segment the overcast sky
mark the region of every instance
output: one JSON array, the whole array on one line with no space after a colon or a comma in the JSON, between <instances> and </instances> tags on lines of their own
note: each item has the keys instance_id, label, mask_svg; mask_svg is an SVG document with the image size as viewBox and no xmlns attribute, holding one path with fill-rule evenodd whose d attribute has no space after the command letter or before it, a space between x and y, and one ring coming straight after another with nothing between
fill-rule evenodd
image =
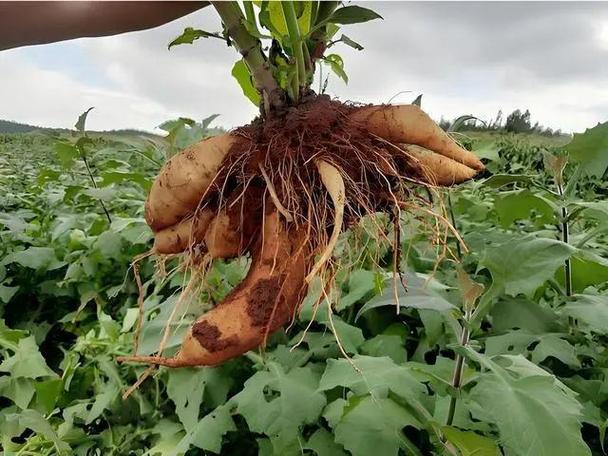
<instances>
[{"instance_id":1,"label":"overcast sky","mask_svg":"<svg viewBox=\"0 0 608 456\"><path fill-rule=\"evenodd\" d=\"M344 32L366 48L360 52L344 46L335 49L343 56L350 81L348 86L336 78L330 79L329 92L343 100L384 103L399 92L410 91L395 97L394 102L406 103L423 93L423 107L435 118L472 114L484 119L494 117L499 108L508 113L517 108L529 108L535 122L574 133L608 119L608 3L473 3L357 2L378 11L385 20L344 27ZM89 117L88 129L138 128L152 131L165 120L179 116L201 119L213 113L221 114L217 124L230 127L248 122L256 112L229 73L238 55L219 40L205 40L167 50L167 44L187 26L219 31L219 19L212 8L205 9L158 28L106 38L82 39L48 45L34 46L0 52L0 118L44 126L72 127L79 113L91 106L97 107Z\"/></svg>"}]
</instances>

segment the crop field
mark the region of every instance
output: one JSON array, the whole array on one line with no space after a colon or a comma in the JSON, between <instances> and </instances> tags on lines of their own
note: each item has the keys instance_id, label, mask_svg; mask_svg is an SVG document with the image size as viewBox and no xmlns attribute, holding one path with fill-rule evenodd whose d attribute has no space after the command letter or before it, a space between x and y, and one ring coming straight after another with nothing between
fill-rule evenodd
<instances>
[{"instance_id":1,"label":"crop field","mask_svg":"<svg viewBox=\"0 0 608 456\"><path fill-rule=\"evenodd\" d=\"M39 109L8 101L16 119L65 126L66 100L105 106L106 119L92 125L124 130L94 131L90 120L100 112L91 107L75 119L74 129L45 128L0 119L0 456L601 456L608 452L608 122L598 114L605 102L583 65L599 60L582 38L608 44L608 22L588 4L573 13L557 7L500 5L499 14L451 14L446 4L401 6L377 4L383 14L348 1L139 2L39 2L28 7L11 1L0 7L0 52ZM459 106L458 91L478 100L465 105L483 112L504 102L510 110L529 103L551 127L532 122L528 108L484 120L468 115L436 121L430 115ZM254 117L219 126L208 102L221 100L224 119L241 112L218 73L221 68ZM494 43L486 57L469 31L499 30L489 18L500 16L500 29L519 30L514 42ZM426 78L435 108L420 96L408 103L380 99L397 84L415 87ZM368 87L351 99L328 90L329 79L348 84L349 76L366 79ZM364 45L388 65L370 59L345 67L345 59L364 50ZM462 47L439 56L424 44L443 46L447 37ZM577 129L585 118L603 121L571 136L554 127ZM551 47L572 64L567 68L550 68ZM86 38L82 42L11 52L15 48ZM187 112L197 113L164 122L154 133L135 130ZM370 22L369 34L351 35L352 26ZM134 73L137 59L159 74ZM472 52L483 62L474 67L460 57ZM167 30L179 31L155 50ZM532 48L545 42L541 60ZM550 74L545 92L540 73ZM583 12L598 23L583 23Z\"/></svg>"},{"instance_id":2,"label":"crop field","mask_svg":"<svg viewBox=\"0 0 608 456\"><path fill-rule=\"evenodd\" d=\"M116 362L116 357L132 354L138 319L138 287L135 275L141 278L144 324L139 339L139 354L154 354L169 322L168 354L175 351L185 330L200 313L222 299L247 271L248 259L216 260L196 296L183 303L178 292L190 273L170 257L163 265L146 256L134 270L132 260L151 249L152 235L143 218L143 203L154 177L170 155L207 134L206 126L174 123L168 139L132 136L47 134L35 133L0 135L0 357L0 444L5 455L257 455L552 455L602 454L608 413L608 358L605 347L608 333L608 266L605 155L598 140L607 124L560 142L529 135L461 133L457 138L484 158L488 171L476 181L428 195L434 207L445 206L464 244L450 231L437 229L435 219L424 214L401 214L402 278L395 281L391 245L383 240L393 225L388 219L366 220L341 235L335 255L344 267L337 271L336 284L312 311L321 289L313 283L296 322L271 337L264 349L253 350L216 368L155 369L125 400L121 397L147 367ZM571 161L559 162L565 147Z\"/></svg>"}]
</instances>

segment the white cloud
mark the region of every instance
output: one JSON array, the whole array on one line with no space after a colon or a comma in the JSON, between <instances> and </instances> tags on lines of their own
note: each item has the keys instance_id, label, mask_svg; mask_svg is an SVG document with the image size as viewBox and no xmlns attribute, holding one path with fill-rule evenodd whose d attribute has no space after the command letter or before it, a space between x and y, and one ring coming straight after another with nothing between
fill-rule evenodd
<instances>
[{"instance_id":1,"label":"white cloud","mask_svg":"<svg viewBox=\"0 0 608 456\"><path fill-rule=\"evenodd\" d=\"M365 46L363 53L344 47L336 48L345 60L350 83L347 87L334 77L328 91L344 100L367 102L386 102L400 91L412 91L396 97L395 102L409 102L420 93L424 94L423 105L435 119L443 115L449 119L467 112L487 120L500 109L506 114L517 108L530 109L533 119L544 125L569 131L578 131L608 118L608 46L603 42L608 14L608 8L603 4L449 3L374 3L386 20L346 28L345 33ZM37 48L21 48L0 53L0 117L42 125L70 127L80 112L90 106L97 108L90 118L90 128L105 129L134 127L151 130L163 121L180 115L200 119L214 113L220 113L219 123L229 127L249 122L256 114L256 109L243 96L229 72L238 55L219 40L209 39L167 50L167 44L188 25L213 31L218 29L219 21L212 9L206 9L156 29L111 37L81 40ZM53 58L41 59L41 50Z\"/></svg>"}]
</instances>

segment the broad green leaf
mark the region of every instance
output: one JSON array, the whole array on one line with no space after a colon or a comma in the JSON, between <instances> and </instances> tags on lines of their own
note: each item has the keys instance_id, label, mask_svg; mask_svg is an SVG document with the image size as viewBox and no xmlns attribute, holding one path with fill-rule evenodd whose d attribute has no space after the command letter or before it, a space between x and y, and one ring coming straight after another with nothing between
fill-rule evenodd
<instances>
[{"instance_id":1,"label":"broad green leaf","mask_svg":"<svg viewBox=\"0 0 608 456\"><path fill-rule=\"evenodd\" d=\"M522 296L516 297L502 296L492 309L490 314L492 318L492 327L494 331L505 331L520 328L532 334L540 334L548 332L557 331L559 327L558 320L558 316L553 310Z\"/></svg>"},{"instance_id":2,"label":"broad green leaf","mask_svg":"<svg viewBox=\"0 0 608 456\"><path fill-rule=\"evenodd\" d=\"M376 357L387 356L392 359L397 364L405 362L406 354L403 337L398 335L379 334L378 335L366 340L361 346L361 351L363 354Z\"/></svg>"},{"instance_id":3,"label":"broad green leaf","mask_svg":"<svg viewBox=\"0 0 608 456\"><path fill-rule=\"evenodd\" d=\"M406 426L421 427L421 423L406 409L389 398L378 399L368 395L363 397L354 396L349 399L342 417L334 429L336 442L341 444L354 456L368 456L374 454L386 456L397 455L400 447L404 445L404 438L401 430Z\"/></svg>"},{"instance_id":4,"label":"broad green leaf","mask_svg":"<svg viewBox=\"0 0 608 456\"><path fill-rule=\"evenodd\" d=\"M346 323L337 316L332 317L332 322L325 323L327 327L334 335L337 339L337 341L343 348L349 354L357 353L357 350L365 340L362 330L359 328Z\"/></svg>"},{"instance_id":5,"label":"broad green leaf","mask_svg":"<svg viewBox=\"0 0 608 456\"><path fill-rule=\"evenodd\" d=\"M608 282L608 260L605 259L585 250L578 250L571 258L571 273L573 290L578 293L582 292L588 287L594 285L601 285ZM560 283L564 283L564 268L562 267L557 273L557 278Z\"/></svg>"},{"instance_id":6,"label":"broad green leaf","mask_svg":"<svg viewBox=\"0 0 608 456\"><path fill-rule=\"evenodd\" d=\"M394 291L394 279L391 278L381 295L376 296L367 302L358 312L355 320L358 320L361 315L370 310L378 307L389 306L407 308L425 309L434 310L442 312L451 310L455 307L439 294L433 290L434 286L432 281L428 281L421 275L412 271L405 274L407 290L398 278L396 282L397 292L397 298L395 298Z\"/></svg>"},{"instance_id":7,"label":"broad green leaf","mask_svg":"<svg viewBox=\"0 0 608 456\"><path fill-rule=\"evenodd\" d=\"M86 189L81 192L83 194L102 201L107 202L111 201L116 198L117 194L117 189L113 186L108 186L101 188L90 188Z\"/></svg>"},{"instance_id":8,"label":"broad green leaf","mask_svg":"<svg viewBox=\"0 0 608 456\"><path fill-rule=\"evenodd\" d=\"M232 400L237 406L237 412L245 418L249 427L254 432L263 433L267 435L282 434L296 438L299 427L317 420L326 402L325 396L317 390L319 382L317 374L308 367L295 368L286 373L281 366L275 363L268 363L268 371L259 371L247 380L241 392L234 396Z\"/></svg>"},{"instance_id":9,"label":"broad green leaf","mask_svg":"<svg viewBox=\"0 0 608 456\"><path fill-rule=\"evenodd\" d=\"M580 434L582 407L570 392L565 391L551 375L522 374L515 376L490 358L475 352L470 348L463 352L471 359L481 364L487 371L477 377L477 383L471 391L471 399L477 403L480 411L485 418L496 424L499 431L501 441L508 450L514 454L528 454L538 456L587 456L591 453ZM531 364L524 359L519 357L521 363Z\"/></svg>"},{"instance_id":10,"label":"broad green leaf","mask_svg":"<svg viewBox=\"0 0 608 456\"><path fill-rule=\"evenodd\" d=\"M206 38L213 37L220 38L221 36L216 33L212 33L190 27L186 27L182 33L172 41L168 44L168 50L175 46L183 44L192 44L196 40L202 38Z\"/></svg>"},{"instance_id":11,"label":"broad green leaf","mask_svg":"<svg viewBox=\"0 0 608 456\"><path fill-rule=\"evenodd\" d=\"M44 381L38 381L34 384L36 392L36 401L42 408L45 413L50 413L54 408L60 396L63 385L63 381L58 378L52 378Z\"/></svg>"},{"instance_id":12,"label":"broad green leaf","mask_svg":"<svg viewBox=\"0 0 608 456\"><path fill-rule=\"evenodd\" d=\"M485 437L472 431L464 431L451 426L442 426L442 432L446 439L458 449L461 456L501 456L502 454L495 442L487 437Z\"/></svg>"},{"instance_id":13,"label":"broad green leaf","mask_svg":"<svg viewBox=\"0 0 608 456\"><path fill-rule=\"evenodd\" d=\"M589 216L602 221L608 221L608 201L604 200L605 201L581 202L576 202L571 204L573 207L582 209L582 213L586 216Z\"/></svg>"},{"instance_id":14,"label":"broad green leaf","mask_svg":"<svg viewBox=\"0 0 608 456\"><path fill-rule=\"evenodd\" d=\"M29 378L18 377L7 375L0 377L0 396L10 399L15 404L22 409L27 409L34 395L36 390L35 386L37 385L33 380Z\"/></svg>"},{"instance_id":15,"label":"broad green leaf","mask_svg":"<svg viewBox=\"0 0 608 456\"><path fill-rule=\"evenodd\" d=\"M492 141L485 141L475 145L474 149L472 151L478 158L483 159L487 159L493 161L500 161L499 149L495 141L491 140ZM494 175L484 182L484 184L488 185L488 181L498 175Z\"/></svg>"},{"instance_id":16,"label":"broad green leaf","mask_svg":"<svg viewBox=\"0 0 608 456\"><path fill-rule=\"evenodd\" d=\"M56 375L48 366L39 351L34 336L30 336L18 341L17 349L12 356L5 359L0 365L0 372L6 372L14 377L37 378L47 376L51 376L56 377Z\"/></svg>"},{"instance_id":17,"label":"broad green leaf","mask_svg":"<svg viewBox=\"0 0 608 456\"><path fill-rule=\"evenodd\" d=\"M547 280L554 276L555 272L576 249L571 246L560 241L528 235L508 237L502 244L487 246L479 262L480 266L486 267L491 273L494 287L505 290L506 294L513 296L520 294L531 295Z\"/></svg>"},{"instance_id":18,"label":"broad green leaf","mask_svg":"<svg viewBox=\"0 0 608 456\"><path fill-rule=\"evenodd\" d=\"M335 442L332 434L323 428L319 428L308 440L304 448L314 451L317 456L347 456L345 452L340 445Z\"/></svg>"},{"instance_id":19,"label":"broad green leaf","mask_svg":"<svg viewBox=\"0 0 608 456\"><path fill-rule=\"evenodd\" d=\"M217 408L195 423L192 429L188 431L185 435L172 451L167 454L174 455L182 454L186 451L193 445L204 450L219 454L221 450L223 437L227 432L237 430L231 415L229 407L225 405Z\"/></svg>"},{"instance_id":20,"label":"broad green leaf","mask_svg":"<svg viewBox=\"0 0 608 456\"><path fill-rule=\"evenodd\" d=\"M536 226L541 226L544 224L556 224L555 209L553 204L541 196L533 194L530 190L524 190L498 194L495 200L495 210L496 210L503 228L509 228L516 220L527 219L533 220Z\"/></svg>"},{"instance_id":21,"label":"broad green leaf","mask_svg":"<svg viewBox=\"0 0 608 456\"><path fill-rule=\"evenodd\" d=\"M608 297L601 295L576 295L574 302L568 303L560 309L561 312L578 320L580 325L583 324L592 331L601 334L608 334Z\"/></svg>"},{"instance_id":22,"label":"broad green leaf","mask_svg":"<svg viewBox=\"0 0 608 456\"><path fill-rule=\"evenodd\" d=\"M336 308L339 311L343 310L349 307L375 291L376 287L376 273L374 272L360 269L352 272L348 278L348 292L342 295L337 303Z\"/></svg>"},{"instance_id":23,"label":"broad green leaf","mask_svg":"<svg viewBox=\"0 0 608 456\"><path fill-rule=\"evenodd\" d=\"M240 86L244 94L254 105L259 106L261 98L259 93L254 86L252 80L251 75L248 68L246 64L243 60L238 60L234 65L231 72L232 76L236 79Z\"/></svg>"},{"instance_id":24,"label":"broad green leaf","mask_svg":"<svg viewBox=\"0 0 608 456\"><path fill-rule=\"evenodd\" d=\"M598 178L602 177L608 167L608 121L597 125L581 134L575 134L573 139L565 148L571 158L581 166L581 169L584 174Z\"/></svg>"},{"instance_id":25,"label":"broad green leaf","mask_svg":"<svg viewBox=\"0 0 608 456\"><path fill-rule=\"evenodd\" d=\"M64 169L68 170L72 168L75 161L80 155L79 150L73 145L68 143L60 142L55 143L55 151L60 164Z\"/></svg>"},{"instance_id":26,"label":"broad green leaf","mask_svg":"<svg viewBox=\"0 0 608 456\"><path fill-rule=\"evenodd\" d=\"M539 364L549 357L553 357L560 360L565 364L574 368L580 368L581 364L577 357L575 347L573 346L567 341L557 335L549 334L541 337L539 342L532 353L532 361L537 364Z\"/></svg>"},{"instance_id":27,"label":"broad green leaf","mask_svg":"<svg viewBox=\"0 0 608 456\"><path fill-rule=\"evenodd\" d=\"M387 397L389 390L403 398L416 404L425 400L426 392L426 387L415 377L410 368L395 364L390 358L386 357L355 356L351 360L341 359L329 359L326 368L319 385L319 391L326 391L339 386L347 387L358 395L370 394L375 398Z\"/></svg>"},{"instance_id":28,"label":"broad green leaf","mask_svg":"<svg viewBox=\"0 0 608 456\"><path fill-rule=\"evenodd\" d=\"M376 19L382 19L382 16L371 10L360 6L347 6L337 9L327 20L327 22L338 24L353 24L367 22Z\"/></svg>"},{"instance_id":29,"label":"broad green leaf","mask_svg":"<svg viewBox=\"0 0 608 456\"><path fill-rule=\"evenodd\" d=\"M51 271L60 268L67 263L58 259L53 248L47 247L30 247L25 250L15 252L9 255L4 259L4 263L17 263L23 266L40 271Z\"/></svg>"},{"instance_id":30,"label":"broad green leaf","mask_svg":"<svg viewBox=\"0 0 608 456\"><path fill-rule=\"evenodd\" d=\"M225 401L231 382L229 379L222 375L221 370L214 368L199 368L197 369L174 369L170 370L167 384L167 393L169 397L174 403L176 408L176 412L185 429L189 432L193 430L198 422L200 407L203 402L204 396L213 398L211 405L219 405Z\"/></svg>"}]
</instances>

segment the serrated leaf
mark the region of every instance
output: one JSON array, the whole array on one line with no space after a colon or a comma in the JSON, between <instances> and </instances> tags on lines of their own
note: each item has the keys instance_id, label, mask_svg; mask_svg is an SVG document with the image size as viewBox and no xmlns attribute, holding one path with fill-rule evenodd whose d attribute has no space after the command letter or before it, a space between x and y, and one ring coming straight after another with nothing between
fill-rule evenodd
<instances>
[{"instance_id":1,"label":"serrated leaf","mask_svg":"<svg viewBox=\"0 0 608 456\"><path fill-rule=\"evenodd\" d=\"M286 373L281 366L275 363L268 363L269 371L259 371L247 380L241 392L232 398L237 407L237 412L245 418L250 429L254 432L264 433L268 435L281 434L296 437L299 427L305 424L316 422L326 402L325 396L317 390L319 379L317 374L308 367L295 368Z\"/></svg>"},{"instance_id":2,"label":"serrated leaf","mask_svg":"<svg viewBox=\"0 0 608 456\"><path fill-rule=\"evenodd\" d=\"M327 20L327 22L337 24L353 24L367 22L376 19L384 19L379 14L370 9L358 6L347 6L337 9Z\"/></svg>"},{"instance_id":3,"label":"serrated leaf","mask_svg":"<svg viewBox=\"0 0 608 456\"><path fill-rule=\"evenodd\" d=\"M211 394L211 397L219 398L219 402L224 402L230 386L231 382L221 374L221 370L214 368L197 369L176 369L170 370L167 385L167 393L170 399L174 402L177 414L187 432L193 431L197 423L200 409L206 390L211 389L212 393L207 392L207 395Z\"/></svg>"},{"instance_id":4,"label":"serrated leaf","mask_svg":"<svg viewBox=\"0 0 608 456\"><path fill-rule=\"evenodd\" d=\"M246 64L243 60L238 60L234 65L231 72L232 76L236 79L240 86L244 94L254 105L259 106L261 98L259 93L253 85L251 75L248 68Z\"/></svg>"},{"instance_id":5,"label":"serrated leaf","mask_svg":"<svg viewBox=\"0 0 608 456\"><path fill-rule=\"evenodd\" d=\"M55 377L58 375L50 369L38 349L34 336L30 336L18 341L17 348L13 355L5 359L0 365L0 372L5 372L16 378L21 377L35 379L41 377L50 376Z\"/></svg>"},{"instance_id":6,"label":"serrated leaf","mask_svg":"<svg viewBox=\"0 0 608 456\"><path fill-rule=\"evenodd\" d=\"M501 442L514 454L533 454L537 456L587 456L592 454L580 434L582 407L574 397L572 393L565 390L554 377L546 373L542 375L530 374L536 370L529 369L526 373L520 369L516 376L490 358L475 352L469 348L464 351L466 356L482 365L487 371L477 377L477 383L471 391L471 399L477 403L486 418L495 423L499 431ZM538 369L535 365L518 356L520 363L530 364Z\"/></svg>"},{"instance_id":7,"label":"serrated leaf","mask_svg":"<svg viewBox=\"0 0 608 456\"><path fill-rule=\"evenodd\" d=\"M345 452L339 444L335 442L332 434L323 428L320 428L310 437L304 448L314 451L317 456L347 456Z\"/></svg>"},{"instance_id":8,"label":"serrated leaf","mask_svg":"<svg viewBox=\"0 0 608 456\"><path fill-rule=\"evenodd\" d=\"M574 162L578 162L584 174L598 178L602 177L608 167L608 121L597 125L581 134L574 134L573 140L564 147Z\"/></svg>"},{"instance_id":9,"label":"serrated leaf","mask_svg":"<svg viewBox=\"0 0 608 456\"><path fill-rule=\"evenodd\" d=\"M340 443L354 456L367 456L374 454L386 456L397 455L400 447L404 444L404 438L401 430L406 426L421 427L421 423L406 409L389 398L377 399L369 395L364 397L354 396L350 398L341 419L334 429L336 442Z\"/></svg>"},{"instance_id":10,"label":"serrated leaf","mask_svg":"<svg viewBox=\"0 0 608 456\"><path fill-rule=\"evenodd\" d=\"M195 423L195 424L168 454L174 456L183 454L193 445L204 450L219 454L221 452L223 436L228 432L237 430L228 406L220 406Z\"/></svg>"}]
</instances>

